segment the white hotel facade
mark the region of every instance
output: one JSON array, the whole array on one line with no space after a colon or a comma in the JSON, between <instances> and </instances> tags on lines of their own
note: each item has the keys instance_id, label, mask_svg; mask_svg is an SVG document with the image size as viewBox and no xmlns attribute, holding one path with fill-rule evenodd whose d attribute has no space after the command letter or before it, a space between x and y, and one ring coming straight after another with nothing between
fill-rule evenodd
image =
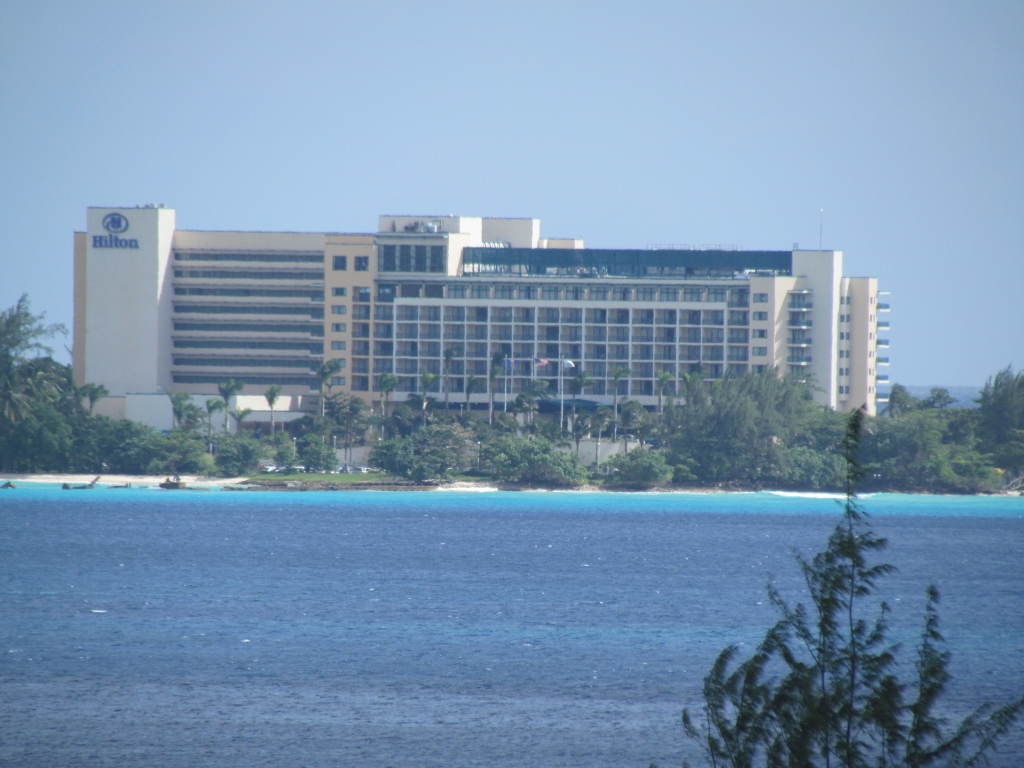
<instances>
[{"instance_id":1,"label":"white hotel facade","mask_svg":"<svg viewBox=\"0 0 1024 768\"><path fill-rule=\"evenodd\" d=\"M217 383L230 378L246 383L237 407L254 408L250 421L270 418L262 394L272 383L284 387L278 418L297 418L317 406L315 370L327 359L338 359L342 367L331 381L331 391L353 393L379 409L379 376L391 372L400 380L392 399L400 401L421 389L422 372L442 373L445 350L455 349L449 373L431 387L432 396L464 404L467 378L486 379L494 354L509 358L506 377L498 380L496 400L513 399L532 379L548 380L551 399L559 399L559 361L567 360L594 379L578 398L610 405L614 391L654 407L658 373L697 374L708 380L771 369L811 380L819 403L845 412L863 406L873 414L886 358L888 324L875 277L843 277L843 254L837 251L756 251L696 248L588 249L581 240L540 238L540 220L451 216L381 216L375 233L222 232L178 230L172 208L88 208L86 231L74 233L74 370L77 384L103 384L111 394L96 407L100 413L170 428L169 392L191 392L198 401L217 395ZM470 395L470 407L486 407L486 392ZM620 366L630 373L615 383L614 373Z\"/></svg>"}]
</instances>

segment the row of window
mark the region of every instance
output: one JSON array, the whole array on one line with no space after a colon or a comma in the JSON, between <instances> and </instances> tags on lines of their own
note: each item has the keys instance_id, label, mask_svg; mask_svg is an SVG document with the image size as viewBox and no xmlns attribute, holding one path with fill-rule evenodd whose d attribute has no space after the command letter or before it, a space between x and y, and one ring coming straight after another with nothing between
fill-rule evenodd
<instances>
[{"instance_id":1,"label":"row of window","mask_svg":"<svg viewBox=\"0 0 1024 768\"><path fill-rule=\"evenodd\" d=\"M320 359L312 360L305 358L255 358L233 357L195 357L173 356L173 365L184 366L212 367L279 368L305 368L309 370L316 370L320 363Z\"/></svg>"},{"instance_id":2,"label":"row of window","mask_svg":"<svg viewBox=\"0 0 1024 768\"><path fill-rule=\"evenodd\" d=\"M175 321L173 325L175 331L216 332L267 333L307 334L316 337L322 337L324 332L322 324L309 325L301 324L237 323L183 322Z\"/></svg>"},{"instance_id":3,"label":"row of window","mask_svg":"<svg viewBox=\"0 0 1024 768\"><path fill-rule=\"evenodd\" d=\"M298 289L269 289L181 287L175 286L174 295L195 296L251 297L282 298L307 298L315 302L324 302L324 290Z\"/></svg>"},{"instance_id":4,"label":"row of window","mask_svg":"<svg viewBox=\"0 0 1024 768\"><path fill-rule=\"evenodd\" d=\"M241 381L247 385L263 385L278 384L284 386L304 386L314 390L318 385L317 379L313 377L303 377L271 374L257 375L247 375L243 377L235 376L236 381ZM193 373L172 373L173 383L190 384L221 384L224 380L224 375Z\"/></svg>"},{"instance_id":5,"label":"row of window","mask_svg":"<svg viewBox=\"0 0 1024 768\"><path fill-rule=\"evenodd\" d=\"M210 349L256 349L308 351L313 354L322 354L324 349L323 343L283 341L277 340L273 341L205 339L173 339L173 348Z\"/></svg>"},{"instance_id":6,"label":"row of window","mask_svg":"<svg viewBox=\"0 0 1024 768\"><path fill-rule=\"evenodd\" d=\"M380 245L378 249L378 272L399 272L446 273L446 246L406 245Z\"/></svg>"},{"instance_id":7,"label":"row of window","mask_svg":"<svg viewBox=\"0 0 1024 768\"><path fill-rule=\"evenodd\" d=\"M726 358L733 360L746 360L748 356L763 357L768 356L768 347L760 346L748 347L744 345L701 344L685 345L678 348L674 345L654 345L540 344L499 344L474 343L454 349L453 359L491 359L495 354L519 360L532 359L537 356L553 359L583 359L584 355L589 360L656 360L673 361L677 359L686 360L720 360ZM443 352L440 343L411 341L385 342L374 342L374 358L409 357L440 358ZM352 341L353 356L369 356L370 348L368 342ZM331 351L347 351L347 342L332 342Z\"/></svg>"},{"instance_id":8,"label":"row of window","mask_svg":"<svg viewBox=\"0 0 1024 768\"><path fill-rule=\"evenodd\" d=\"M238 270L196 270L190 269L186 270L176 269L173 275L177 278L229 279L264 280L294 280L323 282L324 278L322 271L307 271L291 270L287 271L273 270L260 271Z\"/></svg>"},{"instance_id":9,"label":"row of window","mask_svg":"<svg viewBox=\"0 0 1024 768\"><path fill-rule=\"evenodd\" d=\"M593 309L542 307L481 307L401 305L397 307L380 303L374 309L374 319L407 321L424 320L437 323L443 318L446 323L461 322L479 323L556 324L581 324L585 320L587 324L638 325L724 325L727 317L730 325L748 325L750 312L740 310L665 310ZM369 307L353 307L353 318L370 319ZM332 305L332 314L345 314L347 310L343 305Z\"/></svg>"},{"instance_id":10,"label":"row of window","mask_svg":"<svg viewBox=\"0 0 1024 768\"><path fill-rule=\"evenodd\" d=\"M399 286L402 297L420 297L420 290L425 290L427 298L532 300L607 301L695 302L728 303L732 306L747 307L750 294L747 288L730 288L715 286L689 286L685 287L609 285L494 285L482 282L476 285L463 283L444 286L437 284L428 284L424 287L418 284L403 284Z\"/></svg>"},{"instance_id":11,"label":"row of window","mask_svg":"<svg viewBox=\"0 0 1024 768\"><path fill-rule=\"evenodd\" d=\"M324 318L323 307L301 306L243 305L212 305L174 304L174 312L180 314L194 313L199 314L250 314L273 315L306 315L312 318Z\"/></svg>"},{"instance_id":12,"label":"row of window","mask_svg":"<svg viewBox=\"0 0 1024 768\"><path fill-rule=\"evenodd\" d=\"M337 255L332 258L332 267L333 271L347 271L348 267L348 256ZM369 267L369 257L365 256L355 256L353 260L354 271L368 271Z\"/></svg>"},{"instance_id":13,"label":"row of window","mask_svg":"<svg viewBox=\"0 0 1024 768\"><path fill-rule=\"evenodd\" d=\"M279 254L261 253L215 253L193 252L175 252L174 257L176 261L187 261L218 262L223 261L238 262L319 263L323 263L324 259L323 254L309 253L304 254L286 253Z\"/></svg>"}]
</instances>

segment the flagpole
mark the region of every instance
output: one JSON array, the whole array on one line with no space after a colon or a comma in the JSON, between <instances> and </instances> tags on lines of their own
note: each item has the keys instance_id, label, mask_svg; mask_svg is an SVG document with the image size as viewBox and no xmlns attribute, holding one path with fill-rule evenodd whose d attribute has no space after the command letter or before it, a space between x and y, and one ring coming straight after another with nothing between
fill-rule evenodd
<instances>
[{"instance_id":1,"label":"flagpole","mask_svg":"<svg viewBox=\"0 0 1024 768\"><path fill-rule=\"evenodd\" d=\"M564 393L563 380L564 360L560 358L558 363L559 367L559 385L560 407L560 434L564 427Z\"/></svg>"},{"instance_id":2,"label":"flagpole","mask_svg":"<svg viewBox=\"0 0 1024 768\"><path fill-rule=\"evenodd\" d=\"M509 360L508 356L505 356L505 369L504 384L503 407L503 413L507 413L508 380L510 375L509 368Z\"/></svg>"}]
</instances>

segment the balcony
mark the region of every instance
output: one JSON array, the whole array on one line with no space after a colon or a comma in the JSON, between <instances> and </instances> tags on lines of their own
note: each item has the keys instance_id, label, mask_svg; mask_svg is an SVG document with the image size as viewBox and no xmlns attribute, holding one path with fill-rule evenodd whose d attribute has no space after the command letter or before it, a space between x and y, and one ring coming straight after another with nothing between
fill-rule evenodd
<instances>
[{"instance_id":1,"label":"balcony","mask_svg":"<svg viewBox=\"0 0 1024 768\"><path fill-rule=\"evenodd\" d=\"M790 328L798 328L807 329L812 327L812 320L808 318L802 318L800 319L790 319L786 326Z\"/></svg>"},{"instance_id":2,"label":"balcony","mask_svg":"<svg viewBox=\"0 0 1024 768\"><path fill-rule=\"evenodd\" d=\"M888 382L889 380L889 376L887 375L876 375L876 378L875 376L877 382Z\"/></svg>"},{"instance_id":3,"label":"balcony","mask_svg":"<svg viewBox=\"0 0 1024 768\"><path fill-rule=\"evenodd\" d=\"M790 356L786 359L788 363L796 365L810 365L812 361L812 358L808 356L806 357Z\"/></svg>"},{"instance_id":4,"label":"balcony","mask_svg":"<svg viewBox=\"0 0 1024 768\"><path fill-rule=\"evenodd\" d=\"M789 311L810 311L814 308L812 303L806 303L804 304L791 304L787 307Z\"/></svg>"},{"instance_id":5,"label":"balcony","mask_svg":"<svg viewBox=\"0 0 1024 768\"><path fill-rule=\"evenodd\" d=\"M890 330L890 323L887 321L878 321L876 325L877 329L882 330Z\"/></svg>"},{"instance_id":6,"label":"balcony","mask_svg":"<svg viewBox=\"0 0 1024 768\"><path fill-rule=\"evenodd\" d=\"M808 347L812 345L812 338L791 338L787 342L788 346L797 347Z\"/></svg>"},{"instance_id":7,"label":"balcony","mask_svg":"<svg viewBox=\"0 0 1024 768\"><path fill-rule=\"evenodd\" d=\"M890 359L887 357L879 357L875 359L877 360L877 365L886 365L886 366L890 364Z\"/></svg>"},{"instance_id":8,"label":"balcony","mask_svg":"<svg viewBox=\"0 0 1024 768\"><path fill-rule=\"evenodd\" d=\"M884 339L878 338L876 341L876 347L887 348L891 345L888 339Z\"/></svg>"},{"instance_id":9,"label":"balcony","mask_svg":"<svg viewBox=\"0 0 1024 768\"><path fill-rule=\"evenodd\" d=\"M886 303L879 303L876 305L879 312L890 312L890 304Z\"/></svg>"}]
</instances>

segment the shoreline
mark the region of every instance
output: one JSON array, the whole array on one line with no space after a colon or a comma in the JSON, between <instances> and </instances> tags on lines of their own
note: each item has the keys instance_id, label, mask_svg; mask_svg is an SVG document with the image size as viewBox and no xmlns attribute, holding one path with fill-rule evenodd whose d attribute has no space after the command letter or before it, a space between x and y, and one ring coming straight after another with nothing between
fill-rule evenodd
<instances>
[{"instance_id":1,"label":"shoreline","mask_svg":"<svg viewBox=\"0 0 1024 768\"><path fill-rule=\"evenodd\" d=\"M588 484L573 488L545 487L499 483L483 480L479 482L456 481L449 483L403 481L381 482L344 482L292 480L284 481L247 477L218 478L183 474L180 481L190 488L231 491L286 492L318 491L465 492L509 492L653 494L744 494L765 492L782 495L806 496L813 495L828 498L841 498L843 494L837 491L782 489L739 485L709 487L701 486L608 487ZM0 475L0 487L9 480L16 486L22 483L30 485L88 485L97 475L46 473L12 473ZM155 489L168 478L164 475L112 475L99 475L96 488L103 490L112 486ZM946 494L915 491L865 490L858 492L861 496L877 493L938 496L1011 497L1024 497L1023 491L999 491L968 494Z\"/></svg>"}]
</instances>

